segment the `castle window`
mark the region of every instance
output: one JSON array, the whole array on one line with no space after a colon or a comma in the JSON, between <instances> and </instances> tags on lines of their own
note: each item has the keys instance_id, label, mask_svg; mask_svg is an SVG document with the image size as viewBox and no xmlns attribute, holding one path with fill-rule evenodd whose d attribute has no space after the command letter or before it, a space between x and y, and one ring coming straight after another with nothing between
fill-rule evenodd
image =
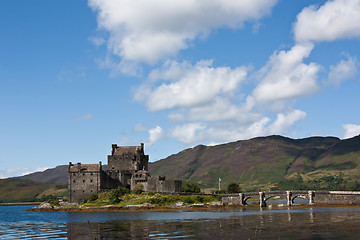
<instances>
[{"instance_id":1,"label":"castle window","mask_svg":"<svg viewBox=\"0 0 360 240\"><path fill-rule=\"evenodd\" d=\"M90 181L91 182L93 182L92 178Z\"/></svg>"},{"instance_id":2,"label":"castle window","mask_svg":"<svg viewBox=\"0 0 360 240\"><path fill-rule=\"evenodd\" d=\"M72 191L75 193L75 190Z\"/></svg>"},{"instance_id":3,"label":"castle window","mask_svg":"<svg viewBox=\"0 0 360 240\"><path fill-rule=\"evenodd\" d=\"M85 191L86 190L83 190L83 194Z\"/></svg>"},{"instance_id":4,"label":"castle window","mask_svg":"<svg viewBox=\"0 0 360 240\"><path fill-rule=\"evenodd\" d=\"M93 192L93 190L90 191Z\"/></svg>"},{"instance_id":5,"label":"castle window","mask_svg":"<svg viewBox=\"0 0 360 240\"><path fill-rule=\"evenodd\" d=\"M85 176L85 173L83 173L83 176Z\"/></svg>"},{"instance_id":6,"label":"castle window","mask_svg":"<svg viewBox=\"0 0 360 240\"><path fill-rule=\"evenodd\" d=\"M75 183L75 180L72 181Z\"/></svg>"},{"instance_id":7,"label":"castle window","mask_svg":"<svg viewBox=\"0 0 360 240\"><path fill-rule=\"evenodd\" d=\"M85 180L83 180L83 183L85 183Z\"/></svg>"}]
</instances>

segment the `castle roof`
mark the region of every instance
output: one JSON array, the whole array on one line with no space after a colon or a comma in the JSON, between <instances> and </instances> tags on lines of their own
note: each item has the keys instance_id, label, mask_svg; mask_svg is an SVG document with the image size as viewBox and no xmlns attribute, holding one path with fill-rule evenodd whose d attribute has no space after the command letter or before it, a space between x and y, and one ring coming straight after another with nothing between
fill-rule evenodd
<instances>
[{"instance_id":1,"label":"castle roof","mask_svg":"<svg viewBox=\"0 0 360 240\"><path fill-rule=\"evenodd\" d=\"M134 154L135 154L140 151L141 151L141 146L127 146L123 147L116 147L114 150L113 156L114 155L121 155L129 153Z\"/></svg>"},{"instance_id":2,"label":"castle roof","mask_svg":"<svg viewBox=\"0 0 360 240\"><path fill-rule=\"evenodd\" d=\"M101 171L101 164L72 164L71 166L70 164L69 172L97 172Z\"/></svg>"}]
</instances>

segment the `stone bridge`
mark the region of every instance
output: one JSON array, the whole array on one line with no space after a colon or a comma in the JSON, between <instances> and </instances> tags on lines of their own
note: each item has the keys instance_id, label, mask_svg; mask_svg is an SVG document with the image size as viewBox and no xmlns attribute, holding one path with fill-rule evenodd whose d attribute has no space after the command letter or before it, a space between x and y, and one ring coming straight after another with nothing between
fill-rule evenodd
<instances>
[{"instance_id":1,"label":"stone bridge","mask_svg":"<svg viewBox=\"0 0 360 240\"><path fill-rule=\"evenodd\" d=\"M260 207L266 207L266 201L270 199L279 199L286 200L288 206L293 205L295 199L303 199L308 200L308 204L313 204L336 205L360 205L360 192L342 191L301 191L294 190L290 191L276 191L256 192L252 192L233 194L222 195L222 200L225 204L232 205L239 205L241 206L246 205L248 200L254 198L259 199L259 203Z\"/></svg>"}]
</instances>

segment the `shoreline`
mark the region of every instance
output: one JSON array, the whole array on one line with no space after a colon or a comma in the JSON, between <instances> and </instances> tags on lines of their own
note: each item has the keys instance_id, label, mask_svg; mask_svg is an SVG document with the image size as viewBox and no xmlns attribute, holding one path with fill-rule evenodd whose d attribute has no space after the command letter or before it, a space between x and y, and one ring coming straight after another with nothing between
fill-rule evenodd
<instances>
[{"instance_id":1,"label":"shoreline","mask_svg":"<svg viewBox=\"0 0 360 240\"><path fill-rule=\"evenodd\" d=\"M20 202L18 203L0 203L0 206L20 206L35 205L39 205L43 202Z\"/></svg>"},{"instance_id":2,"label":"shoreline","mask_svg":"<svg viewBox=\"0 0 360 240\"><path fill-rule=\"evenodd\" d=\"M255 208L260 208L258 204L249 204L244 206L236 205L202 204L182 204L160 205L147 204L133 205L125 205L121 206L111 205L91 207L87 206L54 206L50 204L44 207L34 207L25 211L44 212L112 212L123 212L146 211L162 211L166 212L173 211L180 211L209 210L217 210ZM276 209L297 208L347 208L351 207L358 208L360 207L360 205L337 205L311 204L313 205L305 204L300 204L289 206L285 204L273 203L266 207L261 208L264 209L272 210L275 205Z\"/></svg>"}]
</instances>

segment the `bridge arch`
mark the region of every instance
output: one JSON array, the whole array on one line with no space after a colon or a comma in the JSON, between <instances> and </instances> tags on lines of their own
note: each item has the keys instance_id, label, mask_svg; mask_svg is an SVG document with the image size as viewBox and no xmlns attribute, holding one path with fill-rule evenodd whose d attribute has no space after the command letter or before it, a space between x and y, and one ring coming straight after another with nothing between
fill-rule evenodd
<instances>
[{"instance_id":1,"label":"bridge arch","mask_svg":"<svg viewBox=\"0 0 360 240\"><path fill-rule=\"evenodd\" d=\"M266 201L270 199L271 198L275 198L279 199L284 198L285 200L285 196L277 195L272 195L270 196L265 198L264 200Z\"/></svg>"},{"instance_id":2,"label":"bridge arch","mask_svg":"<svg viewBox=\"0 0 360 240\"><path fill-rule=\"evenodd\" d=\"M294 203L295 199L299 198L304 199L305 199L309 200L309 196L302 194L298 194L294 195L291 199L291 202Z\"/></svg>"},{"instance_id":3,"label":"bridge arch","mask_svg":"<svg viewBox=\"0 0 360 240\"><path fill-rule=\"evenodd\" d=\"M244 196L243 203L241 204L246 205L247 204L247 200L253 197L254 196L246 196L245 198Z\"/></svg>"}]
</instances>

